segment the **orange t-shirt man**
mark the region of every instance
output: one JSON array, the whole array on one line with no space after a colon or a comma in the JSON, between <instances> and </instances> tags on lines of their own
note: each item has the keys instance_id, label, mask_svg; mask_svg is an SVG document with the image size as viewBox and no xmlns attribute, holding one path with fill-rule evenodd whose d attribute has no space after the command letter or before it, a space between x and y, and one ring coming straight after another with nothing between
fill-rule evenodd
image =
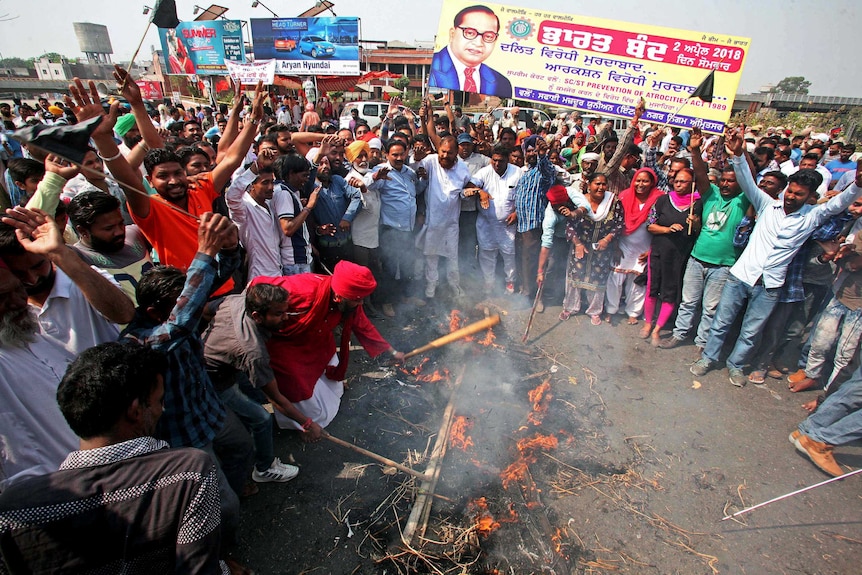
<instances>
[{"instance_id":1,"label":"orange t-shirt man","mask_svg":"<svg viewBox=\"0 0 862 575\"><path fill-rule=\"evenodd\" d=\"M218 196L213 183L211 174L207 173L206 177L188 184L188 211L194 218L180 211L172 204L157 194L150 197L150 211L146 218L137 217L130 209L132 218L155 249L162 264L174 266L186 272L197 251L199 218L202 214L213 210L213 202ZM229 280L213 294L222 295L230 292L234 286L233 280Z\"/></svg>"}]
</instances>

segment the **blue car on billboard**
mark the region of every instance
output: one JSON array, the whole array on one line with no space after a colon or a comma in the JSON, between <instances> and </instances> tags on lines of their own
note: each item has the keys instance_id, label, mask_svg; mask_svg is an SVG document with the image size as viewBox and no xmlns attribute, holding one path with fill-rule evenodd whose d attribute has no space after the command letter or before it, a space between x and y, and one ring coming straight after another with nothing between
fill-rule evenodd
<instances>
[{"instance_id":1,"label":"blue car on billboard","mask_svg":"<svg viewBox=\"0 0 862 575\"><path fill-rule=\"evenodd\" d=\"M333 56L335 53L335 46L320 36L305 36L300 39L298 46L300 53L305 54L310 54L313 58Z\"/></svg>"}]
</instances>

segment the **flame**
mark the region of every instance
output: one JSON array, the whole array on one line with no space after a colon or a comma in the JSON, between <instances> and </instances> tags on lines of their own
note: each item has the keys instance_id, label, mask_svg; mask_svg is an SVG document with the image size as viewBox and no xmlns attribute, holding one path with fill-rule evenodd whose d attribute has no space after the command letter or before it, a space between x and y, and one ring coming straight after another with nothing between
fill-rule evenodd
<instances>
[{"instance_id":1,"label":"flame","mask_svg":"<svg viewBox=\"0 0 862 575\"><path fill-rule=\"evenodd\" d=\"M566 528L556 528L556 533L550 537L554 545L554 551L563 558L568 559L568 553L564 550L564 546L568 544L566 540L570 537Z\"/></svg>"},{"instance_id":2,"label":"flame","mask_svg":"<svg viewBox=\"0 0 862 575\"><path fill-rule=\"evenodd\" d=\"M538 452L554 449L558 446L558 439L552 435L545 435L537 434L531 438L526 438L519 440L516 444L519 451L519 458L500 474L504 489L515 484L523 485L525 482L528 470L528 465L536 462Z\"/></svg>"},{"instance_id":3,"label":"flame","mask_svg":"<svg viewBox=\"0 0 862 575\"><path fill-rule=\"evenodd\" d=\"M468 503L468 508L476 512L476 518L475 522L476 528L480 535L487 538L492 532L500 528L500 523L494 519L493 515L489 512L486 497L481 497Z\"/></svg>"},{"instance_id":4,"label":"flame","mask_svg":"<svg viewBox=\"0 0 862 575\"><path fill-rule=\"evenodd\" d=\"M449 370L444 368L441 374L440 370L435 370L432 374L428 375L417 375L416 378L417 381L426 382L436 382L445 380L449 380Z\"/></svg>"},{"instance_id":5,"label":"flame","mask_svg":"<svg viewBox=\"0 0 862 575\"><path fill-rule=\"evenodd\" d=\"M471 436L466 434L473 426L473 422L462 416L457 416L452 423L450 430L449 443L451 447L460 449L465 451L474 445Z\"/></svg>"},{"instance_id":6,"label":"flame","mask_svg":"<svg viewBox=\"0 0 862 575\"><path fill-rule=\"evenodd\" d=\"M411 375L419 375L422 371L425 365L430 359L429 357L424 357L422 361L411 370L410 371L402 370Z\"/></svg>"},{"instance_id":7,"label":"flame","mask_svg":"<svg viewBox=\"0 0 862 575\"><path fill-rule=\"evenodd\" d=\"M521 484L525 480L528 469L527 466L527 461L522 457L521 457L506 468L501 474L502 484L505 489L507 489L514 484Z\"/></svg>"},{"instance_id":8,"label":"flame","mask_svg":"<svg viewBox=\"0 0 862 575\"><path fill-rule=\"evenodd\" d=\"M488 329L486 336L482 339L476 342L479 344L485 346L493 346L495 341L496 337L492 330Z\"/></svg>"},{"instance_id":9,"label":"flame","mask_svg":"<svg viewBox=\"0 0 862 575\"><path fill-rule=\"evenodd\" d=\"M550 392L550 384L549 380L545 380L539 385L528 393L528 398L532 405L532 410L528 417L529 422L536 426L540 425L547 412L550 402L553 396Z\"/></svg>"},{"instance_id":10,"label":"flame","mask_svg":"<svg viewBox=\"0 0 862 575\"><path fill-rule=\"evenodd\" d=\"M558 446L558 440L556 436L552 435L542 435L538 434L531 438L526 438L518 440L517 445L518 450L526 457L534 457L535 451L544 450L556 449Z\"/></svg>"},{"instance_id":11,"label":"flame","mask_svg":"<svg viewBox=\"0 0 862 575\"><path fill-rule=\"evenodd\" d=\"M463 327L463 319L460 311L453 309L450 314L450 318L449 327L450 333L455 331Z\"/></svg>"}]
</instances>

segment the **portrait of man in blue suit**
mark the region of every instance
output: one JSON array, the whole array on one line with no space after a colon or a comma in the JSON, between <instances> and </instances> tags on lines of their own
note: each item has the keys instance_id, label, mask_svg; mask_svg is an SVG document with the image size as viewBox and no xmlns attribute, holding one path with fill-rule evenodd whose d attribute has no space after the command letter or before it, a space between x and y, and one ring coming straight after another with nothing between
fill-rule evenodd
<instances>
[{"instance_id":1,"label":"portrait of man in blue suit","mask_svg":"<svg viewBox=\"0 0 862 575\"><path fill-rule=\"evenodd\" d=\"M498 38L500 23L494 11L484 5L475 5L462 9L454 18L453 25L449 33L449 45L433 55L429 84L437 87L498 96L502 98L512 97L512 86L508 79L502 74L483 63L493 51Z\"/></svg>"}]
</instances>

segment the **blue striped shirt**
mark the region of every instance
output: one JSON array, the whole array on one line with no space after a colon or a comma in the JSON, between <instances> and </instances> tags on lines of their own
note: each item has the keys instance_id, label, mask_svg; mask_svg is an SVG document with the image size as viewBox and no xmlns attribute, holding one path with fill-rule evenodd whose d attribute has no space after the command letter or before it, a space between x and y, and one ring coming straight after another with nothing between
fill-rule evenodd
<instances>
[{"instance_id":1,"label":"blue striped shirt","mask_svg":"<svg viewBox=\"0 0 862 575\"><path fill-rule=\"evenodd\" d=\"M546 193L555 180L555 168L548 159L546 155L538 157L537 165L529 168L519 181L515 188L515 209L517 217L517 232L525 232L540 227L541 225L547 201Z\"/></svg>"},{"instance_id":2,"label":"blue striped shirt","mask_svg":"<svg viewBox=\"0 0 862 575\"><path fill-rule=\"evenodd\" d=\"M139 308L135 317L121 335L167 354L168 370L164 378L164 410L157 426L156 437L166 441L173 447L204 447L210 443L223 425L226 413L206 371L202 342L197 332L198 324L208 297L230 277L240 264L239 251L233 254L222 253L215 259L198 252L188 268L184 288L167 321L158 324Z\"/></svg>"}]
</instances>

